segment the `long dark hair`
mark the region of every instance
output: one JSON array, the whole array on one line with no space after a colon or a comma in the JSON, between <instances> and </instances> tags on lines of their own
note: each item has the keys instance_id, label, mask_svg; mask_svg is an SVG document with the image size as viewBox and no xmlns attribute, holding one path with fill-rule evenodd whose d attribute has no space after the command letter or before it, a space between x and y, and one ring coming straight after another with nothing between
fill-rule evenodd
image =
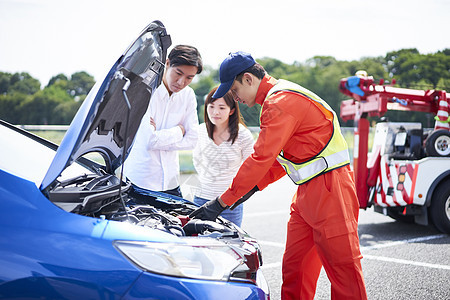
<instances>
[{"instance_id":1,"label":"long dark hair","mask_svg":"<svg viewBox=\"0 0 450 300\"><path fill-rule=\"evenodd\" d=\"M223 97L226 103L230 107L230 111L234 109L234 113L229 116L228 128L229 130L230 136L228 140L234 143L238 135L239 129L239 124L245 125L244 121L240 112L238 103L234 100L230 91L228 91ZM213 103L218 99L212 97L218 87L214 87L209 93L206 98L204 106L204 118L209 138L214 141L213 134L215 125L210 121L207 111L207 105Z\"/></svg>"}]
</instances>

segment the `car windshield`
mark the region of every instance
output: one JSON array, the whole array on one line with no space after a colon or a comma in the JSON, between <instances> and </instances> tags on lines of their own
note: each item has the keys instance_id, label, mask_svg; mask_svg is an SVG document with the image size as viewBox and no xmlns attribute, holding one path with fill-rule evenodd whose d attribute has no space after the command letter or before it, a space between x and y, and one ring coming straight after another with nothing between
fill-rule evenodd
<instances>
[{"instance_id":1,"label":"car windshield","mask_svg":"<svg viewBox=\"0 0 450 300\"><path fill-rule=\"evenodd\" d=\"M39 187L55 155L56 151L25 135L4 126L0 125L0 143L3 147L0 147L0 169L33 182ZM78 164L73 164L63 172L60 179L62 180L84 174L93 174L90 170Z\"/></svg>"}]
</instances>

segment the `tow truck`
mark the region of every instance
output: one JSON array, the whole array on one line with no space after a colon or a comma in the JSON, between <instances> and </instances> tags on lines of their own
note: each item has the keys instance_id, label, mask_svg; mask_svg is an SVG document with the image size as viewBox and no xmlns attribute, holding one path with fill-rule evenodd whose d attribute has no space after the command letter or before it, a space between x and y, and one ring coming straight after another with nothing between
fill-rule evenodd
<instances>
[{"instance_id":1,"label":"tow truck","mask_svg":"<svg viewBox=\"0 0 450 300\"><path fill-rule=\"evenodd\" d=\"M375 212L381 213L399 221L412 222L423 225L433 224L440 232L450 233L450 146L449 115L450 99L445 90L418 90L394 87L395 81L387 84L382 78L378 83L364 71L358 71L355 76L341 79L339 85L340 92L352 98L341 102L340 115L344 121L354 120L354 133L353 165L355 176L355 182L360 208L365 209L373 206ZM435 123L434 128L424 129L419 122L388 122L383 120L383 116L389 110L415 111L434 114ZM380 122L376 123L371 151L369 154L369 117L380 117Z\"/></svg>"}]
</instances>

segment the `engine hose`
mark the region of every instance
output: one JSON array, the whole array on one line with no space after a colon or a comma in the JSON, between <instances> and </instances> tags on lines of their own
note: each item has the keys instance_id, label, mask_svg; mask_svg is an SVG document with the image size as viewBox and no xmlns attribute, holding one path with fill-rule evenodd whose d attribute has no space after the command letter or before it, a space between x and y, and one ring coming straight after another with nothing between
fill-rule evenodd
<instances>
[{"instance_id":1,"label":"engine hose","mask_svg":"<svg viewBox=\"0 0 450 300\"><path fill-rule=\"evenodd\" d=\"M207 231L212 232L216 231L221 232L231 232L232 230L222 225L212 221L208 221L196 219L193 219L184 225L183 227L185 234L189 236L191 235L198 234L202 233L207 230Z\"/></svg>"},{"instance_id":2,"label":"engine hose","mask_svg":"<svg viewBox=\"0 0 450 300\"><path fill-rule=\"evenodd\" d=\"M174 229L180 232L181 234L181 236L186 236L186 234L183 228L183 227L176 225L166 225L165 227L169 232L174 233L174 232L170 230L173 229Z\"/></svg>"}]
</instances>

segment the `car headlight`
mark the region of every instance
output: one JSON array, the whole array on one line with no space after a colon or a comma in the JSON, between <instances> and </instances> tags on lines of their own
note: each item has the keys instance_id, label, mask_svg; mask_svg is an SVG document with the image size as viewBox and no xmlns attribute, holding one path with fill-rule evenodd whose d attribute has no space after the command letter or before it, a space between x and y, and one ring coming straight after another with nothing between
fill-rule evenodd
<instances>
[{"instance_id":1,"label":"car headlight","mask_svg":"<svg viewBox=\"0 0 450 300\"><path fill-rule=\"evenodd\" d=\"M244 257L238 253L225 243L212 239L184 238L181 243L165 243L151 242L129 241L115 241L114 246L127 258L143 270L156 273L172 276L214 280L228 280L232 271L244 263Z\"/></svg>"}]
</instances>

